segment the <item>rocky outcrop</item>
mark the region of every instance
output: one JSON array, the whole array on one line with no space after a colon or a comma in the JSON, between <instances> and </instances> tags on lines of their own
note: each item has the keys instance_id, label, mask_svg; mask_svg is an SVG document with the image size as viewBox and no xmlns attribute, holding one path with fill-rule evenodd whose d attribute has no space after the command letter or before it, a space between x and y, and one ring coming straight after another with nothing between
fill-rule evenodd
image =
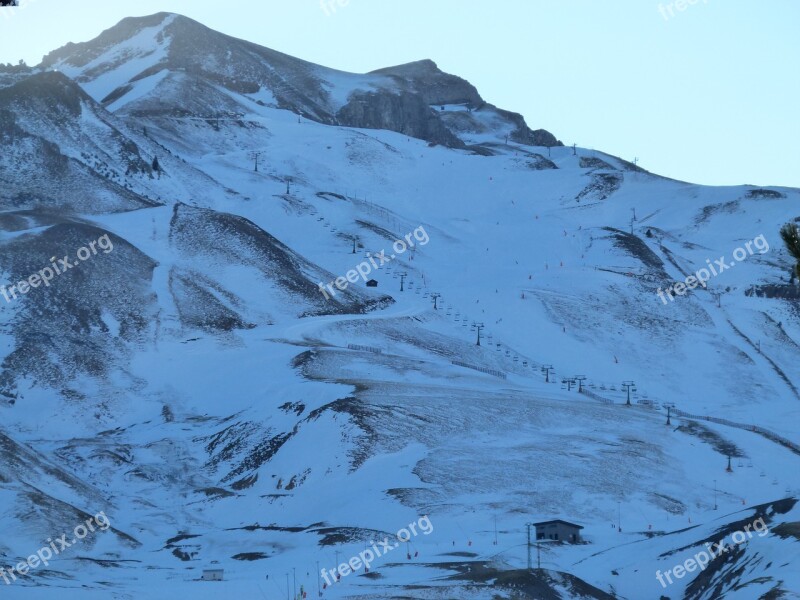
<instances>
[{"instance_id":1,"label":"rocky outcrop","mask_svg":"<svg viewBox=\"0 0 800 600\"><path fill-rule=\"evenodd\" d=\"M521 114L511 112L496 108L495 109L497 113L515 125L515 129L510 136L511 140L518 143L535 146L563 146L563 143L557 139L554 135L544 129L532 130L530 129Z\"/></svg>"},{"instance_id":2,"label":"rocky outcrop","mask_svg":"<svg viewBox=\"0 0 800 600\"><path fill-rule=\"evenodd\" d=\"M471 118L471 110L493 111L501 121L509 122L514 128L510 136L511 140L518 143L535 146L558 146L563 145L555 136L543 129L531 130L527 125L522 115L500 109L484 101L474 86L464 79L444 72L431 60L423 60L398 66L373 71L372 74L390 77L399 89L415 94L421 98L424 103L432 106L461 105L468 107L470 112L454 113L442 112L437 115L437 120L441 120L444 127L457 137L459 131L469 131L478 132L486 129L476 120Z\"/></svg>"},{"instance_id":3,"label":"rocky outcrop","mask_svg":"<svg viewBox=\"0 0 800 600\"><path fill-rule=\"evenodd\" d=\"M427 59L398 66L372 71L373 74L391 77L400 89L418 94L427 105L464 104L474 107L480 107L484 102L476 88L467 81L457 76L445 73L439 69L435 62Z\"/></svg>"},{"instance_id":4,"label":"rocky outcrop","mask_svg":"<svg viewBox=\"0 0 800 600\"><path fill-rule=\"evenodd\" d=\"M465 147L464 143L449 130L437 116L434 110L418 95L406 92L395 94L388 92L368 92L352 94L349 101L336 115L340 124L352 127L376 129L386 129L431 142L457 148Z\"/></svg>"}]
</instances>

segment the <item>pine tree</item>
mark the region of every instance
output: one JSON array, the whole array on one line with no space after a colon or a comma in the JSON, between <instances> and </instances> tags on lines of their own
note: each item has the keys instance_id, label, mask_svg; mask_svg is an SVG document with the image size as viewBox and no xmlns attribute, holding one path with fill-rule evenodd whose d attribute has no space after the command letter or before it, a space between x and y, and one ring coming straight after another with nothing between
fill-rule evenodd
<instances>
[{"instance_id":1,"label":"pine tree","mask_svg":"<svg viewBox=\"0 0 800 600\"><path fill-rule=\"evenodd\" d=\"M780 235L783 240L789 254L797 261L793 268L791 279L793 283L795 276L800 280L800 230L794 223L787 223L780 229Z\"/></svg>"}]
</instances>

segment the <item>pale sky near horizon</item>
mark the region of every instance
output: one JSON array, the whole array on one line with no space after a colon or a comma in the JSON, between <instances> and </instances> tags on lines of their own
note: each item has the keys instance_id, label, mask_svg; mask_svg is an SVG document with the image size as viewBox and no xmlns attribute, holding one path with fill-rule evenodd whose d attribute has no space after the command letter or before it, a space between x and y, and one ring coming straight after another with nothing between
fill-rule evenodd
<instances>
[{"instance_id":1,"label":"pale sky near horizon","mask_svg":"<svg viewBox=\"0 0 800 600\"><path fill-rule=\"evenodd\" d=\"M638 157L640 166L661 175L708 185L745 184L800 187L800 66L800 1L796 0L684 0L618 0L603 2L592 0L402 0L351 0L341 7L336 0L140 0L134 3L104 0L21 0L21 8L0 10L0 62L38 64L44 54L67 43L90 40L125 17L165 11L181 13L212 28L332 68L358 73L430 57L443 70L471 81L488 102L523 115L532 129L546 128L566 144L599 149L629 160Z\"/></svg>"}]
</instances>

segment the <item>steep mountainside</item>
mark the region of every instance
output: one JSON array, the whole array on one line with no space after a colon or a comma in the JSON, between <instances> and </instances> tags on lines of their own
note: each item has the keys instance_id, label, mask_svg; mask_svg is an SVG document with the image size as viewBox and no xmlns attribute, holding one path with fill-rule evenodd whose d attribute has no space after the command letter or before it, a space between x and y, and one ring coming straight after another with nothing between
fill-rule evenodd
<instances>
[{"instance_id":1,"label":"steep mountainside","mask_svg":"<svg viewBox=\"0 0 800 600\"><path fill-rule=\"evenodd\" d=\"M56 50L37 69L0 75L0 526L0 576L63 534L70 547L2 588L15 598L284 598L296 584L312 597L325 582L317 569L331 570L370 549L375 560L321 589L323 598L373 599L790 598L800 594L797 497L800 456L800 308L777 230L786 221L800 222L800 190L746 186L710 188L669 180L599 151L563 146L546 130L531 131L521 117L484 103L473 86L425 61L358 75L334 71L220 34L177 14L126 19L94 40ZM585 543L528 545L529 523L554 519L578 523ZM701 569L674 570L724 538L732 547ZM102 511L110 525L77 541L76 527ZM222 583L200 582L203 568L224 568ZM688 277L705 278L704 285L665 294Z\"/></svg>"}]
</instances>

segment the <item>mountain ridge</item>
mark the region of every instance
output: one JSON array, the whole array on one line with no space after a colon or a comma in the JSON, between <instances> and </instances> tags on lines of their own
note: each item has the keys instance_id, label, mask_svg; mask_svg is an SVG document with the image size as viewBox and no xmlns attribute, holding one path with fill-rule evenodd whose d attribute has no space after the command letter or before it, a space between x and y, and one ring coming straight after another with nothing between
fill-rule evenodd
<instances>
[{"instance_id":1,"label":"mountain ridge","mask_svg":"<svg viewBox=\"0 0 800 600\"><path fill-rule=\"evenodd\" d=\"M500 110L484 101L474 86L457 76L443 73L432 60L417 61L360 74L348 73L320 66L244 40L216 32L189 18L173 13L159 13L145 17L125 19L89 42L67 45L48 54L39 68L62 70L92 92L92 84L101 86L93 94L96 100L107 106L126 97L136 82L167 72L180 72L193 79L208 82L241 95L271 92L277 106L325 124L372 128L385 128L451 147L466 147L470 141L459 135L466 128L474 133L491 134L499 141L508 137L523 144L556 146L563 144L545 130L530 130L520 114ZM467 108L458 127L432 110L432 106L462 105ZM117 77L110 76L121 65L132 63L138 64L130 72ZM109 48L127 48L99 63ZM152 43L159 49L137 47L137 37ZM115 82L100 84L106 78Z\"/></svg>"}]
</instances>

